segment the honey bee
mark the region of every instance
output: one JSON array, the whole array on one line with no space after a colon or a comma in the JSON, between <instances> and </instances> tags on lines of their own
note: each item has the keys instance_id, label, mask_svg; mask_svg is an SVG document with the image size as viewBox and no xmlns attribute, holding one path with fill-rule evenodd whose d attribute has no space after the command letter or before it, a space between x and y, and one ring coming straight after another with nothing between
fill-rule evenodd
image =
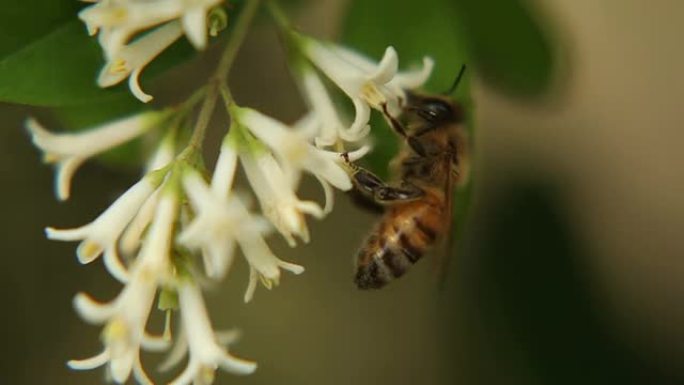
<instances>
[{"instance_id":1,"label":"honey bee","mask_svg":"<svg viewBox=\"0 0 684 385\"><path fill-rule=\"evenodd\" d=\"M394 130L403 140L403 146L391 164L397 183L386 183L369 171L353 164L345 157L351 169L351 176L357 195L383 208L384 213L358 252L356 259L355 283L359 289L378 289L402 275L437 243L450 236L452 216L452 197L454 187L464 183L468 174L468 146L466 133L463 126L464 112L461 105L442 95L408 93L399 118L392 117L384 106L384 115ZM452 89L457 85L463 73L463 67Z\"/></svg>"}]
</instances>

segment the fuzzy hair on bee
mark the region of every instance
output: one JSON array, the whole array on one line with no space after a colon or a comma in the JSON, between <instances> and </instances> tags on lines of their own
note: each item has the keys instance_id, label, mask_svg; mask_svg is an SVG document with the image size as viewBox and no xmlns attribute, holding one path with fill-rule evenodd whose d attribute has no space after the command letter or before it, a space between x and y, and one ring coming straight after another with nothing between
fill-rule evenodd
<instances>
[{"instance_id":1,"label":"fuzzy hair on bee","mask_svg":"<svg viewBox=\"0 0 684 385\"><path fill-rule=\"evenodd\" d=\"M386 183L369 171L349 162L356 195L367 203L381 207L383 214L357 253L355 282L359 289L377 289L402 276L430 250L438 243L451 235L452 211L452 198L455 187L465 182L469 172L468 151L468 141L464 126L464 112L462 106L446 96L414 93L407 93L400 116L393 117L384 109L385 118L402 140L402 147L391 163L394 178L391 183Z\"/></svg>"}]
</instances>

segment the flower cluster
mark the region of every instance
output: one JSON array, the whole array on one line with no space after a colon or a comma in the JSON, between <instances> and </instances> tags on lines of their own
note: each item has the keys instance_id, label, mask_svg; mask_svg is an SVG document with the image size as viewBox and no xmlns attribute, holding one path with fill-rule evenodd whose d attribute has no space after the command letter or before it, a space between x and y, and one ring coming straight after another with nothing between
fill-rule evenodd
<instances>
[{"instance_id":1,"label":"flower cluster","mask_svg":"<svg viewBox=\"0 0 684 385\"><path fill-rule=\"evenodd\" d=\"M207 46L207 15L224 0L94 0L94 4L85 8L79 13L79 17L85 24L90 35L97 35L107 61L100 73L97 82L100 87L111 87L129 77L129 86L134 96L143 102L148 102L153 98L141 89L138 78L144 67L184 34L196 49L201 50ZM132 41L133 37L142 32L146 32Z\"/></svg>"},{"instance_id":2,"label":"flower cluster","mask_svg":"<svg viewBox=\"0 0 684 385\"><path fill-rule=\"evenodd\" d=\"M266 238L273 233L279 234L291 247L310 239L306 216L322 219L333 209L333 189L348 190L353 187L341 154L353 161L367 154L369 146L363 143L369 132L368 122L371 109L398 110L406 90L420 86L430 74L432 61L425 58L423 69L399 73L396 50L388 48L379 64L348 49L290 32L294 70L310 109L304 117L290 126L253 109L235 104L228 92L206 91L203 108L222 95L231 123L222 143L213 174L204 169L200 144L204 129L197 124L188 142L178 133L193 117L194 97L180 107L135 114L79 133L52 133L30 118L26 124L36 146L43 151L45 162L56 164L56 197L68 200L72 176L83 161L142 136L161 138L145 166L143 176L93 221L75 229L46 228L48 239L80 242L75 252L80 263L89 264L101 257L108 272L124 286L118 296L109 302L100 302L81 292L74 299L75 308L85 321L102 326L103 351L91 358L68 362L73 369L89 369L105 366L110 379L123 384L132 374L140 384L152 384L143 368L139 352L171 350L162 368L169 369L188 355L188 364L172 384L212 383L217 367L236 374L249 374L257 368L255 363L232 356L227 349L238 333L214 331L203 299L201 281L225 279L238 251L249 265L250 274L243 301L251 301L259 281L269 289L279 284L282 270L300 275L304 267L282 260L272 253ZM118 59L138 65L130 76L134 84L143 65L184 32L199 49L206 44L205 13L219 1L207 0L101 0L80 13L92 33L98 32L110 68ZM320 75L325 76L353 101L356 116L345 123ZM318 179L325 197L323 203L299 199L297 190L304 174ZM147 322L159 296L158 308L168 313L165 331L158 337L147 332ZM244 172L251 194L235 187L234 179L237 172ZM153 26L154 30L130 44L127 40L135 33ZM171 315L175 312L180 325L171 333ZM258 210L251 208L252 195L258 201ZM135 52L147 52L144 60ZM227 85L219 85L220 91L227 91Z\"/></svg>"}]
</instances>

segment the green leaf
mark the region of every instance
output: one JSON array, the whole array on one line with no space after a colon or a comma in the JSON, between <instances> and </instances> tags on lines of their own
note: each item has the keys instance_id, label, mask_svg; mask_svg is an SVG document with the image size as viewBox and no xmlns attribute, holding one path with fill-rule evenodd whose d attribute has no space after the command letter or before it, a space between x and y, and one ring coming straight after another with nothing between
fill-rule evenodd
<instances>
[{"instance_id":1,"label":"green leaf","mask_svg":"<svg viewBox=\"0 0 684 385\"><path fill-rule=\"evenodd\" d=\"M104 64L96 40L88 36L82 24L77 20L72 20L10 55L0 60L0 100L31 105L54 106L80 104L97 99L116 97L119 90L101 89L96 86L95 81L99 68Z\"/></svg>"},{"instance_id":2,"label":"green leaf","mask_svg":"<svg viewBox=\"0 0 684 385\"><path fill-rule=\"evenodd\" d=\"M48 34L68 22L75 19L75 15L84 4L78 1L66 0L24 0L20 1L6 2L0 15L0 61L17 51Z\"/></svg>"},{"instance_id":3,"label":"green leaf","mask_svg":"<svg viewBox=\"0 0 684 385\"><path fill-rule=\"evenodd\" d=\"M518 96L538 96L548 90L555 68L555 54L552 48L553 41L530 6L526 6L527 2L520 0L459 0L452 3L459 17L456 22L462 25L472 59L483 79L503 92Z\"/></svg>"},{"instance_id":4,"label":"green leaf","mask_svg":"<svg viewBox=\"0 0 684 385\"><path fill-rule=\"evenodd\" d=\"M31 0L13 4L0 20L0 101L45 106L66 106L115 100L124 96L133 99L129 94L125 81L120 85L106 89L99 88L95 83L99 70L104 64L101 50L95 38L87 35L85 26L77 17L78 7L73 5L79 3L73 0ZM186 41L176 44L154 61L150 68L143 72L142 80L146 81L185 59L190 58L193 51Z\"/></svg>"}]
</instances>

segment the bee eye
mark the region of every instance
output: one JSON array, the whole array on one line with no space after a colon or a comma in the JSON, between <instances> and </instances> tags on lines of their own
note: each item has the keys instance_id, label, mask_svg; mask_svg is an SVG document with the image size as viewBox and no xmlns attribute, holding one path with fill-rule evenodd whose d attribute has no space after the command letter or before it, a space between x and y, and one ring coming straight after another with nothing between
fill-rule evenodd
<instances>
[{"instance_id":1,"label":"bee eye","mask_svg":"<svg viewBox=\"0 0 684 385\"><path fill-rule=\"evenodd\" d=\"M419 116L426 120L430 122L437 122L442 121L447 119L451 116L453 112L450 106L446 103L440 100L430 100L424 104L418 111Z\"/></svg>"}]
</instances>

